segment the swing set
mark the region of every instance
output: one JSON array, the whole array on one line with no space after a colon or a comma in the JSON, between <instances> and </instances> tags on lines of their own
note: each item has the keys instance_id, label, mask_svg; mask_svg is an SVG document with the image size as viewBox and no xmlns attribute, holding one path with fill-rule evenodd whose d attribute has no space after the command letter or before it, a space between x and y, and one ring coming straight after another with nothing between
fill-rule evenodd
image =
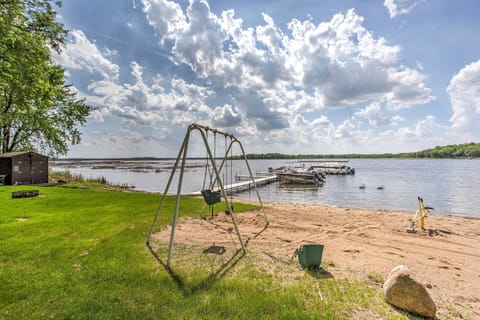
<instances>
[{"instance_id":1,"label":"swing set","mask_svg":"<svg viewBox=\"0 0 480 320\"><path fill-rule=\"evenodd\" d=\"M156 226L175 173L179 170L179 175L169 243L168 248L166 267L170 268L177 220L182 191L182 186L187 159L190 138L193 132L199 132L205 145L207 162L205 168L204 178L201 193L205 202L209 206L213 219L213 206L221 201L222 196L227 207L225 213L230 216L236 233L242 249L245 254L246 248L235 217L232 204L232 199L233 189L230 193L230 200L227 195L228 187L232 188L233 182L232 163L233 147L235 143L240 147L242 160L243 158L247 168L265 218L265 228L269 223L254 177L241 142L232 134L195 123L189 125L184 139L177 156L160 202L146 240L146 245L152 250L150 243L152 234ZM225 139L225 152L218 167L216 162L217 158L216 152L217 135L222 135ZM230 186L224 184L228 177L228 170L226 170L225 179L222 179L221 173L225 166L228 169L227 161L230 153ZM209 138L209 133L213 133L213 154L210 147ZM210 180L207 186L207 176Z\"/></svg>"}]
</instances>

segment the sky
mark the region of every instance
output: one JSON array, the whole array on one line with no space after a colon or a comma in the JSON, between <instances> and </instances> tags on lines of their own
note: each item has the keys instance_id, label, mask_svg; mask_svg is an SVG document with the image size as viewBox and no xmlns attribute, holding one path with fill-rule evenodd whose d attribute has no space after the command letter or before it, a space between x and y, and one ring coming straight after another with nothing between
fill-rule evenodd
<instances>
[{"instance_id":1,"label":"sky","mask_svg":"<svg viewBox=\"0 0 480 320\"><path fill-rule=\"evenodd\" d=\"M69 31L64 50L53 58L66 69L66 82L95 109L82 128L82 143L71 147L67 157L97 158L102 157L176 157L190 123L198 123L232 133L241 141L247 153L321 154L411 152L441 145L480 142L480 3L476 0L387 0L383 1L323 0L208 1L204 0L175 1L163 0L67 0L58 10L58 19ZM199 137L193 136L189 145L190 155L199 155L206 150Z\"/></svg>"}]
</instances>

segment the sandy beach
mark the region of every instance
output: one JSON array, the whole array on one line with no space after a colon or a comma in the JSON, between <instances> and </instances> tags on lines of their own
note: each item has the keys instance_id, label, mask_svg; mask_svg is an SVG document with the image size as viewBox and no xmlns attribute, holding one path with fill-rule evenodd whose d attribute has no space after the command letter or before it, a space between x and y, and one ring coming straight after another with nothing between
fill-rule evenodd
<instances>
[{"instance_id":1,"label":"sandy beach","mask_svg":"<svg viewBox=\"0 0 480 320\"><path fill-rule=\"evenodd\" d=\"M296 204L279 204L267 203L265 206L270 225L264 230L265 219L262 212L250 212L235 215L243 238L247 245L248 252L256 259L256 263L267 272L272 267L272 261L290 261L295 249L304 244L324 244L323 264L333 278L347 278L360 280L380 287L392 268L401 264L406 265L418 279L426 285L438 309L437 316L441 319L443 314L451 317L450 310L452 306L471 319L480 319L480 219L452 216L444 216L430 215L426 220L426 230L417 229L417 233L407 233L406 229L415 213L332 207ZM212 220L197 218L183 218L176 228L175 243L189 245L222 246L228 249L240 247L229 215L219 214ZM166 229L154 237L161 242L165 242L170 232ZM296 263L293 274L304 272ZM293 277L290 267L285 277ZM276 274L282 268L276 267Z\"/></svg>"}]
</instances>

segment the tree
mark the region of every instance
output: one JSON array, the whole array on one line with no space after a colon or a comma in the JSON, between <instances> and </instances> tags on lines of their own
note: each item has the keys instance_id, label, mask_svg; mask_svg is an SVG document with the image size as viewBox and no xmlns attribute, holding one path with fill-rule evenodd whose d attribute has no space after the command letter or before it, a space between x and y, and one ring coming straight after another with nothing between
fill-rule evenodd
<instances>
[{"instance_id":1,"label":"tree","mask_svg":"<svg viewBox=\"0 0 480 320\"><path fill-rule=\"evenodd\" d=\"M60 54L67 32L63 25L56 20L56 14L49 0L0 0L0 153L16 151L39 151L54 156L67 154L69 144L79 144L81 136L78 126L84 124L92 108L78 98L71 85L66 84L63 68L55 63L53 56L54 51ZM60 6L61 2L57 0L56 5Z\"/></svg>"}]
</instances>

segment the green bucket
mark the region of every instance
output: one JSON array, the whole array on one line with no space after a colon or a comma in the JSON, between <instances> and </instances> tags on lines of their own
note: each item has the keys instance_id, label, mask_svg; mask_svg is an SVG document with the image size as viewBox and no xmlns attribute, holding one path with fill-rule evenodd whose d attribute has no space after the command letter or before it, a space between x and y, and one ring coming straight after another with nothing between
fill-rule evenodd
<instances>
[{"instance_id":1,"label":"green bucket","mask_svg":"<svg viewBox=\"0 0 480 320\"><path fill-rule=\"evenodd\" d=\"M312 269L320 268L323 253L324 245L318 244L305 244L300 247L297 251L299 262L303 268Z\"/></svg>"}]
</instances>

